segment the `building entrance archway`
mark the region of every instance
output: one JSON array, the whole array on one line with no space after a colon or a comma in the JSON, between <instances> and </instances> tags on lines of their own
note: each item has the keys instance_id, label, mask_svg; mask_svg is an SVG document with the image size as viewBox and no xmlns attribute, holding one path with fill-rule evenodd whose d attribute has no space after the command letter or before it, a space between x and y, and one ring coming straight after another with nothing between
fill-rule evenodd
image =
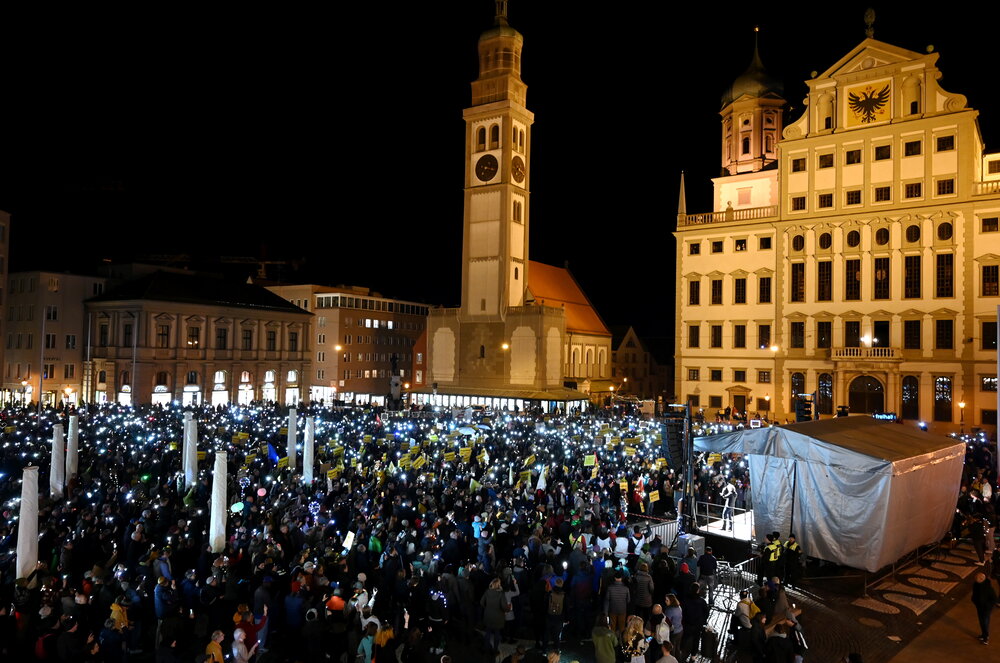
<instances>
[{"instance_id":1,"label":"building entrance archway","mask_svg":"<svg viewBox=\"0 0 1000 663\"><path fill-rule=\"evenodd\" d=\"M873 413L884 412L885 395L882 383L872 376L864 375L853 379L849 387L849 408L851 413Z\"/></svg>"}]
</instances>

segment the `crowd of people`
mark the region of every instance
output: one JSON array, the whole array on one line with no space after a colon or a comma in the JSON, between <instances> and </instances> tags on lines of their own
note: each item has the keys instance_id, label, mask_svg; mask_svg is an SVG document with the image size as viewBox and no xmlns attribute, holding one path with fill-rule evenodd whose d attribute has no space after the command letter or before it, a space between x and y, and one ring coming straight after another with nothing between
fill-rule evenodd
<instances>
[{"instance_id":1,"label":"crowd of people","mask_svg":"<svg viewBox=\"0 0 1000 663\"><path fill-rule=\"evenodd\" d=\"M671 515L685 491L681 473L672 468L658 427L628 413L387 413L374 409L301 405L296 416L313 419L316 443L315 480L306 483L285 456L289 409L261 402L247 407L188 407L198 425L198 450L205 452L193 485L183 483L181 448L184 409L174 406L87 405L74 409L11 408L0 412L0 659L68 663L335 661L437 663L452 660L557 661L564 642L576 642L599 663L611 663L624 654L632 663L674 663L727 634L706 635L718 564L711 550L676 561L667 554L670 544L628 518ZM748 661L786 661L799 654L797 610L789 607L784 585L797 583L799 545L775 532L761 559L769 562L775 545L782 563L765 564L760 588L742 597L731 628L741 656ZM38 561L28 577L16 578L14 558L21 470L37 464L46 487L52 429L73 414L79 418L79 472L66 478L65 496L40 503ZM751 506L745 463L703 457L691 483L696 500ZM228 452L226 545L215 550L209 541L213 451ZM970 510L990 478L971 477Z\"/></svg>"}]
</instances>

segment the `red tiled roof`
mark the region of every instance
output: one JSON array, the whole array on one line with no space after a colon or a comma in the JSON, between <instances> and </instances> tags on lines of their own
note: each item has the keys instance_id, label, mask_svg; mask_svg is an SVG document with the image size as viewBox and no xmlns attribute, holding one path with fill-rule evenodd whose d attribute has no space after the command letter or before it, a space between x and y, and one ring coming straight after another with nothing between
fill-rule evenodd
<instances>
[{"instance_id":1,"label":"red tiled roof","mask_svg":"<svg viewBox=\"0 0 1000 663\"><path fill-rule=\"evenodd\" d=\"M528 289L537 304L565 308L567 331L610 336L610 332L573 277L567 269L555 267L535 261L529 261L528 280Z\"/></svg>"}]
</instances>

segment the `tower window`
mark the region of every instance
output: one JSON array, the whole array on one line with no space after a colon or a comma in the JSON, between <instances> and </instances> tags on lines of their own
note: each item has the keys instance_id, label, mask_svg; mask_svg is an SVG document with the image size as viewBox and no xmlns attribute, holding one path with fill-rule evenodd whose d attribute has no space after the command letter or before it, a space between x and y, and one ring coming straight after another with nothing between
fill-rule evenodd
<instances>
[{"instance_id":1,"label":"tower window","mask_svg":"<svg viewBox=\"0 0 1000 663\"><path fill-rule=\"evenodd\" d=\"M484 127L480 127L477 131L477 151L484 151L486 148L486 130Z\"/></svg>"},{"instance_id":2,"label":"tower window","mask_svg":"<svg viewBox=\"0 0 1000 663\"><path fill-rule=\"evenodd\" d=\"M828 208L833 207L833 194L827 193L829 194L819 194L818 205L821 208Z\"/></svg>"},{"instance_id":3,"label":"tower window","mask_svg":"<svg viewBox=\"0 0 1000 663\"><path fill-rule=\"evenodd\" d=\"M857 247L860 243L860 233L855 230L851 230L847 235L847 239L846 239L848 246L852 247Z\"/></svg>"},{"instance_id":4,"label":"tower window","mask_svg":"<svg viewBox=\"0 0 1000 663\"><path fill-rule=\"evenodd\" d=\"M514 269L514 280L518 280L519 278L519 269L520 268L516 267Z\"/></svg>"},{"instance_id":5,"label":"tower window","mask_svg":"<svg viewBox=\"0 0 1000 663\"><path fill-rule=\"evenodd\" d=\"M851 190L846 192L846 204L851 205L856 205L861 203L861 190Z\"/></svg>"},{"instance_id":6,"label":"tower window","mask_svg":"<svg viewBox=\"0 0 1000 663\"><path fill-rule=\"evenodd\" d=\"M481 358L485 358L485 346L481 344L479 351L479 357Z\"/></svg>"},{"instance_id":7,"label":"tower window","mask_svg":"<svg viewBox=\"0 0 1000 663\"><path fill-rule=\"evenodd\" d=\"M499 146L500 134L500 130L498 125L492 125L490 129L490 149L497 149Z\"/></svg>"}]
</instances>

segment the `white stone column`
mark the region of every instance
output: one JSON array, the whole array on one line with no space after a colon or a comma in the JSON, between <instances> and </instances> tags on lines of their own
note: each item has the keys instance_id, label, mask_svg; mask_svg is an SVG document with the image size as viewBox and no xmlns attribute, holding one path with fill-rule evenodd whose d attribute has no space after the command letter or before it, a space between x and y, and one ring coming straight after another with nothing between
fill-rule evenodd
<instances>
[{"instance_id":1,"label":"white stone column","mask_svg":"<svg viewBox=\"0 0 1000 663\"><path fill-rule=\"evenodd\" d=\"M293 473L297 466L296 462L297 418L297 412L296 408L289 408L287 427L287 447L288 467Z\"/></svg>"},{"instance_id":2,"label":"white stone column","mask_svg":"<svg viewBox=\"0 0 1000 663\"><path fill-rule=\"evenodd\" d=\"M216 455L213 473L213 481L211 498L210 525L209 539L214 553L224 552L226 540L227 506L228 499L227 492L227 455L225 451L217 451Z\"/></svg>"},{"instance_id":3,"label":"white stone column","mask_svg":"<svg viewBox=\"0 0 1000 663\"><path fill-rule=\"evenodd\" d=\"M312 483L314 476L314 444L315 426L314 417L310 416L305 418L304 446L303 455L303 469L302 476L303 483L308 485Z\"/></svg>"},{"instance_id":4,"label":"white stone column","mask_svg":"<svg viewBox=\"0 0 1000 663\"><path fill-rule=\"evenodd\" d=\"M24 467L22 478L22 487L21 500L19 504L18 533L16 548L16 578L26 578L34 570L38 560L38 466Z\"/></svg>"},{"instance_id":5,"label":"white stone column","mask_svg":"<svg viewBox=\"0 0 1000 663\"><path fill-rule=\"evenodd\" d=\"M185 441L183 451L183 468L186 490L194 485L197 479L197 450L198 436L197 429L198 421L192 418L187 418L184 423L184 435Z\"/></svg>"},{"instance_id":6,"label":"white stone column","mask_svg":"<svg viewBox=\"0 0 1000 663\"><path fill-rule=\"evenodd\" d=\"M50 495L54 500L62 498L64 494L65 478L65 465L66 461L65 452L64 433L62 424L56 424L53 426L52 449L50 472Z\"/></svg>"},{"instance_id":7,"label":"white stone column","mask_svg":"<svg viewBox=\"0 0 1000 663\"><path fill-rule=\"evenodd\" d=\"M71 478L78 474L78 448L79 426L78 415L69 415L67 444L66 463L66 477Z\"/></svg>"}]
</instances>

